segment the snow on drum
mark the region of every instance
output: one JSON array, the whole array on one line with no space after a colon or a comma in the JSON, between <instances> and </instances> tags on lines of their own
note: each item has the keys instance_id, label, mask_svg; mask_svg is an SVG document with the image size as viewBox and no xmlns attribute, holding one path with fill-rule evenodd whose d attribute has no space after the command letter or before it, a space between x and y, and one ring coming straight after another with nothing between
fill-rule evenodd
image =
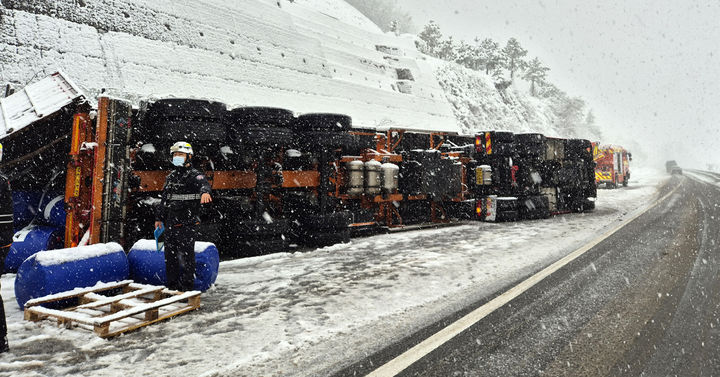
<instances>
[{"instance_id":1,"label":"snow on drum","mask_svg":"<svg viewBox=\"0 0 720 377\"><path fill-rule=\"evenodd\" d=\"M155 240L139 240L132 247L128 255L130 267L130 278L136 282L144 284L159 285L166 285L166 274L164 256L164 251L157 252ZM205 291L210 288L217 278L219 267L219 251L213 243L205 242L195 242L195 249L196 269L194 286L194 290Z\"/></svg>"},{"instance_id":2,"label":"snow on drum","mask_svg":"<svg viewBox=\"0 0 720 377\"><path fill-rule=\"evenodd\" d=\"M126 280L129 275L128 259L121 245L114 243L109 243L54 250L43 251L36 253L25 260L18 270L15 282L15 291L17 302L21 309L28 300L71 290L77 288L94 286L99 282L109 282Z\"/></svg>"}]
</instances>

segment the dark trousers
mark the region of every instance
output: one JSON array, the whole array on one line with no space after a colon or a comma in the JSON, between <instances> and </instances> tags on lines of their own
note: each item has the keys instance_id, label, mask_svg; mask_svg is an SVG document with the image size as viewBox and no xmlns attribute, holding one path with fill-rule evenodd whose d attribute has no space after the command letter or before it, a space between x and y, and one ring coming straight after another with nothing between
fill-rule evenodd
<instances>
[{"instance_id":1,"label":"dark trousers","mask_svg":"<svg viewBox=\"0 0 720 377\"><path fill-rule=\"evenodd\" d=\"M0 352L7 351L8 347L7 332L7 327L4 309L4 303L0 294ZM8 245L0 248L0 277L4 271L4 263L9 251L10 245Z\"/></svg>"},{"instance_id":2,"label":"dark trousers","mask_svg":"<svg viewBox=\"0 0 720 377\"><path fill-rule=\"evenodd\" d=\"M190 225L184 225L180 226L171 226L166 229L164 249L167 281L167 287L174 290L183 291L190 291L194 289L195 269L195 258L194 247L197 231L196 226Z\"/></svg>"}]
</instances>

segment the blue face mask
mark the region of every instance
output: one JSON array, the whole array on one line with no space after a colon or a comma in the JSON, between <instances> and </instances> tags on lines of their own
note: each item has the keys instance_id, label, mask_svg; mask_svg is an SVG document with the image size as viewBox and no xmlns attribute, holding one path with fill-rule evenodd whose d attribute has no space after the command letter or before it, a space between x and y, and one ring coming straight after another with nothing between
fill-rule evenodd
<instances>
[{"instance_id":1,"label":"blue face mask","mask_svg":"<svg viewBox=\"0 0 720 377\"><path fill-rule=\"evenodd\" d=\"M174 156L172 160L173 165L177 166L179 167L184 165L185 163L185 159L187 158L180 156Z\"/></svg>"}]
</instances>

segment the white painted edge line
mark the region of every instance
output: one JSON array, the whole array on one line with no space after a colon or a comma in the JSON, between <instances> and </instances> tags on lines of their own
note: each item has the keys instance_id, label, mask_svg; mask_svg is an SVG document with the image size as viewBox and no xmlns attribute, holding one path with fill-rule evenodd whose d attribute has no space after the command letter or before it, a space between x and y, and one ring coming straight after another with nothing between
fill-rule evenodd
<instances>
[{"instance_id":1,"label":"white painted edge line","mask_svg":"<svg viewBox=\"0 0 720 377\"><path fill-rule=\"evenodd\" d=\"M498 309L528 290L548 276L579 257L592 248L665 200L677 191L680 186L676 186L673 190L644 209L625 220L619 225L603 234L587 244L564 257L515 286L436 333L392 360L369 373L366 377L390 377L395 376L428 354Z\"/></svg>"}]
</instances>

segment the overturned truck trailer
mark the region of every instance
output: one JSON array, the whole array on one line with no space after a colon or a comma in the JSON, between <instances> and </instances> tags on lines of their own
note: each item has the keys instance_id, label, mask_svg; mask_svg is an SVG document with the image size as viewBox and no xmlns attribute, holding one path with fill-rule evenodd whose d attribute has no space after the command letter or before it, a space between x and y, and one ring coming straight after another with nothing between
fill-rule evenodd
<instances>
[{"instance_id":1,"label":"overturned truck trailer","mask_svg":"<svg viewBox=\"0 0 720 377\"><path fill-rule=\"evenodd\" d=\"M55 103L56 110L51 114L36 109L31 103L42 101L42 93L29 95L24 112L36 114L14 130L5 122L6 157L0 166L10 176L15 190L28 191L63 190L66 211L65 246L114 241L127 246L152 234L154 208L158 203L165 178L170 171L169 146L180 139L192 143L195 153L193 164L206 173L213 190L214 202L203 207L202 239L215 242L223 254L234 256L281 251L291 244L319 246L347 241L354 233L406 227L412 224L444 223L463 220L504 221L545 218L555 214L593 210L596 192L592 146L588 140L548 138L540 134L517 134L489 130L470 137L445 133L419 133L401 129L379 130L356 127L349 116L338 114L304 114L297 116L289 110L264 107L245 107L230 109L220 102L189 99L163 99L145 102L137 108L122 100L100 97L95 105L88 102L60 72L52 85L66 88L55 92L68 94L66 100ZM2 100L8 104L21 92Z\"/></svg>"}]
</instances>

